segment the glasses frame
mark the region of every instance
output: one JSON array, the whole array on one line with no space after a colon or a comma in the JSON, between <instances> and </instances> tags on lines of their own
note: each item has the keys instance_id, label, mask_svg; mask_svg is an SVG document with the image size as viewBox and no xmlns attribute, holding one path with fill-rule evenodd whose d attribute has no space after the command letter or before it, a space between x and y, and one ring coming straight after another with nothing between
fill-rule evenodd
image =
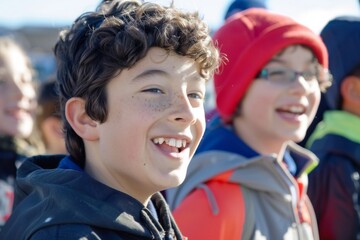
<instances>
[{"instance_id":1,"label":"glasses frame","mask_svg":"<svg viewBox=\"0 0 360 240\"><path fill-rule=\"evenodd\" d=\"M282 68L266 68L266 67L260 70L258 74L256 75L256 79L262 79L267 80L270 82L275 83L274 81L270 81L269 76L269 70L279 70L291 72L293 76L287 81L284 81L284 83L288 83L290 84L297 80L300 76L304 78L308 84L309 87L314 87L311 84L312 81L316 80L317 83L321 91L324 92L332 85L332 76L329 71L328 69L324 68L320 65L318 65L316 71L315 75L313 77L315 78L310 79L306 76L307 72L297 72L290 68L280 67Z\"/></svg>"}]
</instances>

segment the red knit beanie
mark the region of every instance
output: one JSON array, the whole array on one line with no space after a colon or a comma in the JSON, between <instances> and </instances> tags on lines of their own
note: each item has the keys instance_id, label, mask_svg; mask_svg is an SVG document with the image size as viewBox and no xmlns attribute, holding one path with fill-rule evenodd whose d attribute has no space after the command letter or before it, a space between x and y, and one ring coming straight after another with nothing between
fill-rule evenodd
<instances>
[{"instance_id":1,"label":"red knit beanie","mask_svg":"<svg viewBox=\"0 0 360 240\"><path fill-rule=\"evenodd\" d=\"M217 109L223 120L227 122L231 120L236 108L250 85L260 70L281 50L291 45L298 44L306 45L312 49L320 64L327 69L328 65L328 57L326 48L320 37L308 28L296 22L289 17L277 14L265 9L256 8L252 8L235 14L227 20L224 24L214 35L214 41L217 42L220 52L226 56L228 60L220 69L219 73L214 76Z\"/></svg>"}]
</instances>

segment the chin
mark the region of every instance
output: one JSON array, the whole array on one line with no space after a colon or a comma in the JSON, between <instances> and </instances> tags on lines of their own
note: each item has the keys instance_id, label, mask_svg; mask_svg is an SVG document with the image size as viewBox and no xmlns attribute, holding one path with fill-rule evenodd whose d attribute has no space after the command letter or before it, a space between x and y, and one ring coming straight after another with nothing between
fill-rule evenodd
<instances>
[{"instance_id":1,"label":"chin","mask_svg":"<svg viewBox=\"0 0 360 240\"><path fill-rule=\"evenodd\" d=\"M300 133L302 134L297 134L292 137L291 140L297 143L302 141L304 139L305 135L305 133Z\"/></svg>"},{"instance_id":2,"label":"chin","mask_svg":"<svg viewBox=\"0 0 360 240\"><path fill-rule=\"evenodd\" d=\"M20 126L19 130L18 128L19 135L25 138L29 137L31 134L33 130L33 125L29 124L31 125L27 124L29 125L24 125Z\"/></svg>"},{"instance_id":3,"label":"chin","mask_svg":"<svg viewBox=\"0 0 360 240\"><path fill-rule=\"evenodd\" d=\"M184 176L180 175L182 176L170 176L172 177L168 180L166 188L171 188L176 187L183 183L185 179L185 174Z\"/></svg>"}]
</instances>

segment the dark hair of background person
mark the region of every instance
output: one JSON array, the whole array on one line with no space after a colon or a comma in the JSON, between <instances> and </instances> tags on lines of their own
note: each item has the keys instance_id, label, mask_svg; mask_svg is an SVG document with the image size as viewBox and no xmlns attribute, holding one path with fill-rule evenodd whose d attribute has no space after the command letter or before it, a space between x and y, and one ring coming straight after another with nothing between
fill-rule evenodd
<instances>
[{"instance_id":1,"label":"dark hair of background person","mask_svg":"<svg viewBox=\"0 0 360 240\"><path fill-rule=\"evenodd\" d=\"M267 9L267 0L234 0L230 5L227 10L224 17L225 20L234 14L234 13L245 10L249 8L262 8Z\"/></svg>"}]
</instances>

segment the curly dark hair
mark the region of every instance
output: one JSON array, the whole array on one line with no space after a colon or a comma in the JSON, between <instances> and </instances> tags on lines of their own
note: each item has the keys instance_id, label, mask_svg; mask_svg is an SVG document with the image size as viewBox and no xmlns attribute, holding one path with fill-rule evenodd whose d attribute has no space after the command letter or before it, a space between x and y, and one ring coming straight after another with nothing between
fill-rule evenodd
<instances>
[{"instance_id":1,"label":"curly dark hair","mask_svg":"<svg viewBox=\"0 0 360 240\"><path fill-rule=\"evenodd\" d=\"M92 119L103 123L107 117L107 98L105 88L109 81L124 69L130 68L140 60L145 57L149 49L153 47L159 47L171 52L194 59L199 64L201 76L207 79L212 77L220 62L219 52L213 43L210 35L208 26L201 20L197 12L187 13L177 10L173 5L166 7L153 3L143 2L136 0L119 0L115 1L103 1L94 12L85 13L75 20L71 28L61 32L59 39L55 46L54 51L57 61L57 68L58 88L60 96L60 105L62 118L64 122L64 131L67 150L75 161L82 167L85 163L85 150L82 138L76 134L66 119L64 110L66 102L73 97L79 97L85 100L85 111Z\"/></svg>"}]
</instances>

